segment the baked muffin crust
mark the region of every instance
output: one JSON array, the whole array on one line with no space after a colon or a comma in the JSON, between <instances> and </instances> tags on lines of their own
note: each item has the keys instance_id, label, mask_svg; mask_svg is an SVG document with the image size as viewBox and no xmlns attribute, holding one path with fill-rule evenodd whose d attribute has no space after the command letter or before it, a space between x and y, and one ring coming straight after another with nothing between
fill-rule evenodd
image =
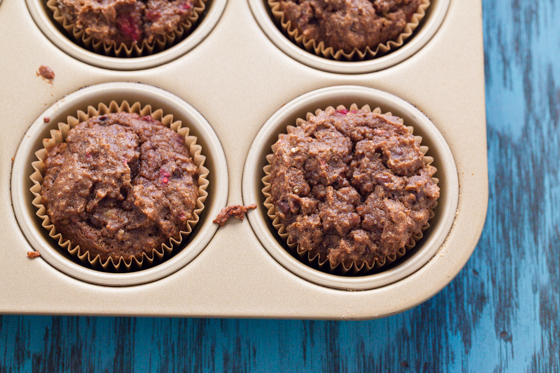
<instances>
[{"instance_id":1,"label":"baked muffin crust","mask_svg":"<svg viewBox=\"0 0 560 373\"><path fill-rule=\"evenodd\" d=\"M150 116L141 117L137 114L117 113L93 117L69 131L66 141L49 148L46 159L41 194L48 215L60 234L85 251L89 251L92 259L99 254L102 261L112 258L116 263L122 256L128 263L133 256L140 260L144 252L151 258L154 249L158 249L172 237L178 238L180 231L185 230L188 221L193 219L198 197L198 169L192 160L183 137Z\"/></svg>"},{"instance_id":2,"label":"baked muffin crust","mask_svg":"<svg viewBox=\"0 0 560 373\"><path fill-rule=\"evenodd\" d=\"M276 214L287 230L290 241L299 244L299 252L309 252L311 259L319 254L320 262L329 261L333 268L342 263L349 269L354 263L359 269L365 262L372 266L375 260L394 255L419 233L428 221L439 197L439 188L432 178L436 168L426 164L418 143L403 124L401 118L360 110L336 110L329 108L282 135L273 147L274 153L270 160L271 202L276 206Z\"/></svg>"},{"instance_id":3,"label":"baked muffin crust","mask_svg":"<svg viewBox=\"0 0 560 373\"><path fill-rule=\"evenodd\" d=\"M296 29L309 40L314 40L318 43L323 42L326 48L331 47L336 51L340 50L349 53L356 49L363 51L368 47L375 52L378 45L397 39L417 11L421 0L280 0L280 8L284 13L285 21L291 21L291 29Z\"/></svg>"},{"instance_id":4,"label":"baked muffin crust","mask_svg":"<svg viewBox=\"0 0 560 373\"><path fill-rule=\"evenodd\" d=\"M169 34L173 31L193 13L193 1L189 0L57 0L57 5L61 12L70 22L75 23L77 29L83 29L96 40L109 44L115 43L119 45L123 43L129 46L135 43L139 43L145 40L150 44L157 35Z\"/></svg>"}]
</instances>

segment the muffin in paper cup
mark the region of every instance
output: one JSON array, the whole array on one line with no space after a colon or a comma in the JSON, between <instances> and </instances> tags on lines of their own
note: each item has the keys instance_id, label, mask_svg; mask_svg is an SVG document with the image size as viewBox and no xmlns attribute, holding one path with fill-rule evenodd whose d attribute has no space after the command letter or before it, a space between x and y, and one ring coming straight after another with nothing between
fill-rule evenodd
<instances>
[{"instance_id":1,"label":"muffin in paper cup","mask_svg":"<svg viewBox=\"0 0 560 373\"><path fill-rule=\"evenodd\" d=\"M165 115L161 109L153 111L151 105L143 106L138 102L131 105L125 100L120 105L113 100L108 106L100 102L97 108L89 106L86 112L78 111L76 117L68 116L66 123L58 123L58 130L51 130L51 137L43 140L43 148L35 153L38 160L31 164L35 171L30 177L34 185L30 190L34 197L32 203L38 209L36 214L42 221L42 225L53 239L74 258L78 259L83 264L102 271L117 272L146 269L169 258L185 237L190 234L197 223L204 208L204 203L208 195L207 190L209 183L207 179L209 171L204 165L206 157L201 154L202 148L197 142L197 137L189 135L189 128L183 127L181 121L175 121L172 114ZM48 213L42 196L44 181L47 177L45 162L51 150L55 151L58 144L65 144L70 131L80 124L89 120L108 120L118 113L133 113L139 115L133 119L154 123L159 122L179 135L184 139L184 144L192 162L196 168L196 174L191 176L196 183L197 195L193 210L186 213L181 212L181 219L185 220L184 225L175 236L166 238L165 242L151 251L148 249L130 254L128 258L108 253L106 259L99 254L95 255L89 251L81 248L59 232ZM158 206L149 204L150 199L132 199L129 209L133 209L133 203L140 212L146 214L144 219L149 220L148 215ZM133 161L139 163L138 167L143 166L140 162L140 157L160 156L160 153L138 153L138 159L133 153L129 165L124 158L124 167L131 167ZM111 190L104 195L98 187L92 195L90 190L86 199L88 204L94 199L110 196ZM132 181L130 181L131 189L125 193L142 193L146 190L158 190L150 187L154 185L142 184L137 190L132 188ZM161 176L165 186L176 188L175 184L171 181L172 175L165 171ZM68 173L65 177L77 179L76 183L82 182L84 176ZM85 154L70 153L78 159L83 155L88 159L93 156L85 152ZM95 178L90 180L94 188L99 181ZM87 224L96 216L89 213ZM125 131L126 136L134 136L133 131ZM141 174L147 171L137 168L136 173ZM113 159L105 159L100 164L109 163ZM110 148L111 144L106 141L105 149ZM83 208L84 214L88 208L87 203ZM117 234L124 235L124 231L120 229ZM103 211L113 213L112 208ZM130 168L128 180L133 172ZM88 145L80 142L80 146ZM135 228L129 228L132 233ZM138 225L141 230L146 229ZM114 199L122 196L113 196ZM62 177L59 172L58 177Z\"/></svg>"},{"instance_id":2,"label":"muffin in paper cup","mask_svg":"<svg viewBox=\"0 0 560 373\"><path fill-rule=\"evenodd\" d=\"M124 57L138 57L151 55L162 51L176 44L187 36L206 8L205 4L206 0L193 0L192 11L190 15L182 21L170 32L152 35L150 39L144 38L137 42L128 43L114 41L110 42L100 40L95 38L87 27L79 27L76 20L73 20L64 14L63 6L59 4L59 0L47 0L47 6L52 12L53 19L80 45L93 52L107 56ZM132 2L132 0L120 0L123 2ZM126 24L132 24L131 21Z\"/></svg>"},{"instance_id":3,"label":"muffin in paper cup","mask_svg":"<svg viewBox=\"0 0 560 373\"><path fill-rule=\"evenodd\" d=\"M402 46L405 42L411 36L425 16L427 8L430 6L430 0L420 0L417 8L405 25L401 32L395 37L389 38L385 41L381 41L378 45L367 45L362 48L352 47L345 48L333 47L323 40L317 40L310 36L304 34L293 22L282 8L283 0L268 0L268 4L271 10L272 15L277 24L281 29L295 44L309 52L321 57L332 59L339 61L359 61L372 59L385 54ZM306 7L300 4L296 5L302 7L297 10L297 21L303 21L307 22L311 13L315 12L313 6ZM367 34L367 30L359 30L365 24L373 24L368 20L364 19L363 25L354 26L354 24L350 25L346 31ZM328 32L331 38L336 34L345 31L344 26L338 27L332 26L332 30ZM387 19L391 18L385 12L382 18ZM352 5L353 10L359 11L362 9ZM341 18L337 15L328 22ZM315 21L316 24L322 21ZM356 30L352 29L356 26ZM379 30L383 30L382 26Z\"/></svg>"},{"instance_id":4,"label":"muffin in paper cup","mask_svg":"<svg viewBox=\"0 0 560 373\"><path fill-rule=\"evenodd\" d=\"M428 147L420 145L422 140L421 136L413 136L413 128L403 124L401 119L389 113L384 113L377 107L373 112L367 104L360 109L353 103L348 110L343 106L331 107L308 114L306 120L299 118L294 126L287 126L287 134L280 134L278 140L272 147L273 153L267 156L268 163L264 168L263 185L264 205L275 229L290 249L303 263L325 272L340 275L362 275L371 274L402 257L423 237L423 232L429 228L439 196L438 179L433 177L437 170L432 166L433 158L426 155ZM405 169L412 167L419 175L408 176L404 190L415 190L423 186L421 199L426 198L426 207L410 212L406 219L402 218L403 209L395 208L394 200L376 200L374 194L381 193L383 188L393 188L397 194L399 179L391 179L387 172L374 174L373 161L366 159L361 167L359 162L366 157L366 148L357 149L361 140L372 141L365 137L363 128L352 129L353 124L346 127L352 130L347 137L335 138L340 143L353 149L345 156L334 147L323 144L312 145L318 137L322 139L333 136L325 126L317 125L318 131L313 130L311 126L303 127L324 114L327 119L333 115L345 116L349 113L371 115L393 125L406 135L402 140L411 145L417 155L416 160L392 158L382 161L383 155L378 156L379 162L389 162ZM379 232L379 226L383 226L383 218L373 222L365 213L371 203L387 203L385 219L392 222L389 228L400 227L398 221L416 221L416 229L403 235L393 246L396 250L373 253L377 243L368 238L366 233ZM333 163L341 166L340 172L347 175L352 164L352 176L345 179L336 177L329 182L326 163L321 161L320 152L336 153L335 162L347 162L349 168L344 171L342 163ZM344 207L339 211L322 210L323 205L333 206L338 197ZM287 200L275 200L273 188L274 176L280 180L276 187L281 196L287 196ZM367 259L352 258L354 248L361 249L363 255L369 255ZM358 229L349 229L347 222L359 219ZM335 256L331 256L332 251L328 248L329 242L337 242ZM362 179L367 181L368 176L370 181L357 186L348 182ZM310 181L310 177L328 182L327 186ZM282 216L293 218L288 227L282 220ZM342 260L337 260L336 255L348 255ZM278 164L276 176L273 169L274 164ZM294 232L303 234L303 238L295 236ZM385 183L378 191L376 185ZM381 237L386 232L376 233ZM347 246L350 241L355 246ZM361 123L368 123L365 118ZM340 189L335 190L332 185Z\"/></svg>"}]
</instances>

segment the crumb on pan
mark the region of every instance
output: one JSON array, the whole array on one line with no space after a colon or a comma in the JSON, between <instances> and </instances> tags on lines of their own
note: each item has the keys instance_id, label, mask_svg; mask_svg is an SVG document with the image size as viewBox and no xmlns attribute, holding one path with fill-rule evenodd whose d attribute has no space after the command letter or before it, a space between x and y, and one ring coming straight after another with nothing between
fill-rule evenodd
<instances>
[{"instance_id":1,"label":"crumb on pan","mask_svg":"<svg viewBox=\"0 0 560 373\"><path fill-rule=\"evenodd\" d=\"M27 251L27 256L32 259L36 258L40 256L40 252L38 251L29 251L28 253Z\"/></svg>"},{"instance_id":2,"label":"crumb on pan","mask_svg":"<svg viewBox=\"0 0 560 373\"><path fill-rule=\"evenodd\" d=\"M236 205L228 206L223 208L218 215L212 222L219 225L219 226L223 226L227 221L232 216L243 221L245 213L249 210L258 208L256 204L253 204L248 206Z\"/></svg>"},{"instance_id":3,"label":"crumb on pan","mask_svg":"<svg viewBox=\"0 0 560 373\"><path fill-rule=\"evenodd\" d=\"M49 123L50 121L50 117L44 117L43 119L44 123Z\"/></svg>"},{"instance_id":4,"label":"crumb on pan","mask_svg":"<svg viewBox=\"0 0 560 373\"><path fill-rule=\"evenodd\" d=\"M55 78L55 74L53 70L50 67L43 65L42 64L37 72L37 75L40 76L45 79L50 81L51 83L54 78Z\"/></svg>"}]
</instances>

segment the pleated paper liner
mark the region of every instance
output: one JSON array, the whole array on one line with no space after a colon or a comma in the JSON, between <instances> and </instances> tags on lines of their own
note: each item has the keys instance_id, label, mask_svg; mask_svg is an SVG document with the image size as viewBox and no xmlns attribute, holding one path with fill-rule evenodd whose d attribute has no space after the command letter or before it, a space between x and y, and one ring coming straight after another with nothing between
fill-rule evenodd
<instances>
[{"instance_id":1,"label":"pleated paper liner","mask_svg":"<svg viewBox=\"0 0 560 373\"><path fill-rule=\"evenodd\" d=\"M205 0L194 0L193 12L184 22L180 23L176 29L172 32L164 35L158 35L150 42L143 40L140 44L134 43L129 46L123 43L117 45L117 42L108 44L101 41L97 40L84 29L78 29L75 24L68 20L61 12L57 5L57 0L47 0L47 6L52 12L54 20L59 23L62 27L78 44L83 46L87 49L96 53L108 56L123 57L138 57L151 55L162 51L172 46L185 38L196 23L199 17L206 9Z\"/></svg>"},{"instance_id":2,"label":"pleated paper liner","mask_svg":"<svg viewBox=\"0 0 560 373\"><path fill-rule=\"evenodd\" d=\"M383 55L402 46L408 38L410 38L425 16L427 8L430 6L430 0L421 0L416 13L412 16L411 21L407 23L403 31L396 39L380 44L372 50L369 46L364 50L355 49L349 53L342 50L334 50L334 48L326 46L324 42L308 38L301 33L296 27L292 27L291 21L285 19L284 13L280 7L280 0L268 0L268 4L275 20L282 30L295 44L309 52L319 56L340 61L359 61L372 59L378 56Z\"/></svg>"},{"instance_id":3,"label":"pleated paper liner","mask_svg":"<svg viewBox=\"0 0 560 373\"><path fill-rule=\"evenodd\" d=\"M38 210L36 214L42 221L42 226L49 232L49 236L57 241L62 248L66 249L69 254L83 263L96 269L104 271L127 272L133 270L145 269L161 262L170 257L175 247L180 245L184 237L190 234L199 220L199 216L204 208L204 203L208 195L207 188L209 183L207 179L209 171L204 165L206 157L201 154L202 148L197 142L197 137L189 135L189 128L183 127L181 121L175 121L172 114L165 115L161 109L153 111L151 105L143 106L138 102L131 105L125 100L119 106L114 100L107 106L101 102L97 108L89 105L87 112L77 111L77 117L67 116L67 123L58 123L59 130L51 130L51 138L43 140L43 148L35 153L38 159L32 165L35 171L30 177L34 185L30 190L34 196L33 204ZM70 130L79 124L95 116L119 112L136 113L143 117L149 115L160 121L163 125L184 136L185 142L194 163L199 169L198 187L199 195L192 219L188 221L184 231L181 231L178 237L169 237L169 244L162 244L161 248L152 250L151 256L143 253L141 258L134 257L128 262L122 257L116 262L110 257L103 262L99 255L94 256L88 251L81 250L79 246L75 246L58 232L47 214L46 208L42 203L42 198L41 194L44 169L44 160L48 153L47 149L65 141Z\"/></svg>"},{"instance_id":4,"label":"pleated paper liner","mask_svg":"<svg viewBox=\"0 0 560 373\"><path fill-rule=\"evenodd\" d=\"M264 187L261 191L265 197L264 205L267 210L267 214L272 221L272 225L277 231L282 240L284 240L292 252L299 258L301 262L325 272L340 275L362 275L371 274L378 271L382 267L392 263L401 258L411 249L415 246L418 241L423 238L423 232L430 227L429 220L433 219L434 213L431 209L428 223L423 226L421 231L409 239L408 243L395 254L390 256L386 256L380 259L376 257L372 263L365 262L360 266L353 262L350 267L346 267L343 262L333 267L328 258L320 258L320 254L312 255L310 251L301 250L296 240L288 234L286 226L282 224L276 213L276 206L272 203L271 196L271 185L270 181L271 169L271 163L273 154L268 154L267 159L268 163L264 168L265 175L262 180ZM322 110L317 110L315 114L307 113L306 120L298 118L295 125L299 126L313 117L323 111L335 110L332 106ZM424 155L424 161L427 166L431 166L433 158L425 155L429 147L420 145L420 150ZM391 112L383 114L379 107L372 111L377 114L392 116ZM358 110L357 104L352 104L348 110ZM371 112L369 105L365 105L360 109ZM419 136L414 136L419 145L423 139ZM410 126L406 126L411 135L415 129ZM288 134L295 127L288 125L287 130ZM339 105L336 110L345 110L345 106ZM432 178L436 185L439 181L437 178Z\"/></svg>"}]
</instances>

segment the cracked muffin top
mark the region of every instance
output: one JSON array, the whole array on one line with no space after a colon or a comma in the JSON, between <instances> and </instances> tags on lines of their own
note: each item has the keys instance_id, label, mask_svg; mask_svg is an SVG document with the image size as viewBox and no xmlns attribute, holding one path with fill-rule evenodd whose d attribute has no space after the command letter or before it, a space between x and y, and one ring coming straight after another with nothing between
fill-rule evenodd
<instances>
[{"instance_id":1,"label":"cracked muffin top","mask_svg":"<svg viewBox=\"0 0 560 373\"><path fill-rule=\"evenodd\" d=\"M45 168L41 194L48 215L62 237L85 251L89 251L92 259L99 255L102 260L113 259L116 263L122 257L128 262L133 256L140 260L144 252L151 258L152 251L159 248L172 237L179 238L179 232L185 230L188 220L192 220L198 197L198 167L193 163L183 137L150 116L141 117L136 114L118 113L93 117L69 131L66 141L48 149L48 155L44 161Z\"/></svg>"},{"instance_id":2,"label":"cracked muffin top","mask_svg":"<svg viewBox=\"0 0 560 373\"><path fill-rule=\"evenodd\" d=\"M139 44L145 40L150 44L155 37L171 33L193 13L193 1L189 0L57 0L57 6L68 21L76 24L76 28L85 30L86 34L91 35L95 40L110 44L115 43L119 45L123 43L129 46L135 43Z\"/></svg>"},{"instance_id":3,"label":"cracked muffin top","mask_svg":"<svg viewBox=\"0 0 560 373\"><path fill-rule=\"evenodd\" d=\"M400 118L362 110L337 110L329 108L282 135L273 147L270 175L271 191L271 202L276 206L276 215L287 229L289 241L298 244L300 252L308 251L311 259L318 255L321 263L328 260L333 268L342 263L349 269L354 263L359 269L366 262L372 267L374 260L393 255L407 244L426 225L439 198L439 188L431 178L437 169L426 164L418 142L410 133Z\"/></svg>"},{"instance_id":4,"label":"cracked muffin top","mask_svg":"<svg viewBox=\"0 0 560 373\"><path fill-rule=\"evenodd\" d=\"M379 45L396 39L404 31L406 24L410 22L421 2L420 0L280 0L280 9L284 14L284 21L291 21L291 29L296 29L309 40L314 40L318 43L323 42L326 48L331 47L336 51L340 50L349 53L356 49L363 51L368 47L374 52Z\"/></svg>"}]
</instances>

